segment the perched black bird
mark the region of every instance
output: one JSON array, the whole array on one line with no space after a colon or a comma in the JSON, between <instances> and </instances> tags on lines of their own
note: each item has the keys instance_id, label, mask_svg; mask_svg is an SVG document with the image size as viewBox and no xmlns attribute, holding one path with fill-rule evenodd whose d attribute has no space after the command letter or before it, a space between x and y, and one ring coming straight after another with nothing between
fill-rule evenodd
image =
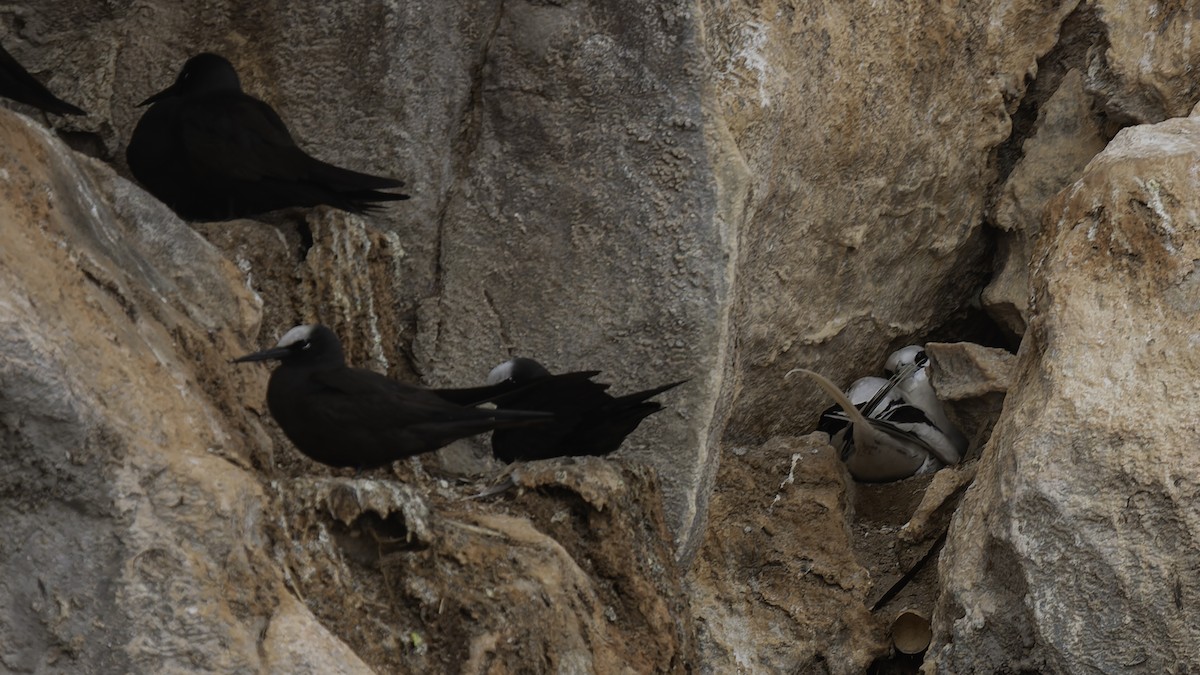
<instances>
[{"instance_id":1,"label":"perched black bird","mask_svg":"<svg viewBox=\"0 0 1200 675\"><path fill-rule=\"evenodd\" d=\"M272 416L300 452L321 463L337 467L368 468L385 465L402 458L435 450L455 440L495 429L548 422L550 415L538 412L485 409L452 403L435 390L406 385L369 370L346 367L341 343L331 329L322 325L302 325L288 330L275 347L238 358L235 363L276 359L282 362L271 374L266 398ZM487 388L477 388L472 390L481 402L486 399ZM506 392L508 385L494 389Z\"/></svg>"},{"instance_id":2,"label":"perched black bird","mask_svg":"<svg viewBox=\"0 0 1200 675\"><path fill-rule=\"evenodd\" d=\"M289 207L306 207L324 204L355 213L370 211L378 202L408 199L409 195L379 191L403 186L403 181L348 170L314 159L296 145L283 121L267 103L244 93L232 64L221 56L204 52L188 60L174 84L138 105L152 104L137 124L127 149L128 165L138 181L185 220L227 220Z\"/></svg>"},{"instance_id":3,"label":"perched black bird","mask_svg":"<svg viewBox=\"0 0 1200 675\"><path fill-rule=\"evenodd\" d=\"M508 462L565 456L606 455L618 449L624 440L648 416L660 410L662 405L649 399L685 382L676 382L616 398L606 392L610 385L591 381L600 371L584 371L553 375L538 362L527 358L516 358L497 366L488 376L488 387L511 387L508 391L497 389L489 400L500 410L547 411L554 414L554 420L545 424L520 428L499 429L492 434L493 456L502 461ZM465 404L470 396L456 399Z\"/></svg>"},{"instance_id":4,"label":"perched black bird","mask_svg":"<svg viewBox=\"0 0 1200 675\"><path fill-rule=\"evenodd\" d=\"M0 96L35 107L48 113L63 115L87 115L85 111L58 98L47 89L18 63L4 48L0 45Z\"/></svg>"}]
</instances>

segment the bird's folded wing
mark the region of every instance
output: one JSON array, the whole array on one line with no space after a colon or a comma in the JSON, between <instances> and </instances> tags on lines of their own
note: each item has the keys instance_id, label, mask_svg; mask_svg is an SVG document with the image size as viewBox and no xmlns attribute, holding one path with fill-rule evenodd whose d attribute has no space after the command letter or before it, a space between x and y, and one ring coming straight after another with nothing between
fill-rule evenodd
<instances>
[{"instance_id":1,"label":"bird's folded wing","mask_svg":"<svg viewBox=\"0 0 1200 675\"><path fill-rule=\"evenodd\" d=\"M579 371L543 377L491 399L500 408L511 409L564 411L573 410L590 410L610 403L614 399L605 392L611 385L590 380L601 371Z\"/></svg>"},{"instance_id":2,"label":"bird's folded wing","mask_svg":"<svg viewBox=\"0 0 1200 675\"><path fill-rule=\"evenodd\" d=\"M682 380L625 395L616 398L616 404L623 407L628 406L645 401L659 394L686 383L689 380Z\"/></svg>"},{"instance_id":3,"label":"bird's folded wing","mask_svg":"<svg viewBox=\"0 0 1200 675\"><path fill-rule=\"evenodd\" d=\"M428 390L403 384L371 371L347 369L313 374L311 380L323 387L308 396L332 411L337 409L349 412L358 411L356 418L378 420L381 425L392 426L424 421L445 421L484 416L487 411L458 405L440 398Z\"/></svg>"},{"instance_id":4,"label":"bird's folded wing","mask_svg":"<svg viewBox=\"0 0 1200 675\"><path fill-rule=\"evenodd\" d=\"M224 176L234 180L257 181L267 179L298 180L304 177L309 159L296 145L282 121L274 111L264 103L248 96L238 94L194 102L179 109L181 141L186 150L185 154L200 170Z\"/></svg>"},{"instance_id":5,"label":"bird's folded wing","mask_svg":"<svg viewBox=\"0 0 1200 675\"><path fill-rule=\"evenodd\" d=\"M931 423L923 412L913 406L903 405L892 409L892 414L898 416L892 419L867 418L869 423L873 429L917 446L931 454L947 465L957 464L960 460L960 456L946 436ZM829 414L830 418L849 422L849 418L841 411Z\"/></svg>"}]
</instances>

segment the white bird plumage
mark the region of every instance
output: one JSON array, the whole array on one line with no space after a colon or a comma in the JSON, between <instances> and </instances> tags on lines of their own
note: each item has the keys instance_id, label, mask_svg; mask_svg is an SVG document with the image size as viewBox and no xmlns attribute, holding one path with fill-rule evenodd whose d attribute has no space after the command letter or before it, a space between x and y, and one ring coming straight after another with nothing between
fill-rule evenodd
<instances>
[{"instance_id":1,"label":"white bird plumage","mask_svg":"<svg viewBox=\"0 0 1200 675\"><path fill-rule=\"evenodd\" d=\"M844 393L823 376L805 369L796 369L788 373L803 372L814 380L842 408L826 410L822 415L820 429L830 433L832 445L842 450L842 457L856 481L885 482L934 471L948 464L958 464L967 448L966 438L950 421L928 378L928 358L922 346L910 345L894 352L884 366L891 378L865 377L855 381Z\"/></svg>"},{"instance_id":2,"label":"white bird plumage","mask_svg":"<svg viewBox=\"0 0 1200 675\"><path fill-rule=\"evenodd\" d=\"M893 378L895 382L894 387L907 402L920 409L939 430L948 438L955 450L955 464L966 451L968 443L966 438L961 432L949 419L928 377L929 359L923 347L916 345L909 345L898 350L889 356L885 364L885 369ZM905 376L901 375L906 370L911 372Z\"/></svg>"},{"instance_id":3,"label":"white bird plumage","mask_svg":"<svg viewBox=\"0 0 1200 675\"><path fill-rule=\"evenodd\" d=\"M843 450L843 459L855 480L866 482L888 482L935 470L950 458L953 448L919 409L906 403L891 391L893 382L879 378L863 378L851 385L849 396L820 374L804 369L795 369L787 374L799 372L811 377L843 410L826 416L836 419L846 419L848 426L834 433L831 442ZM860 404L872 412L867 417L859 408Z\"/></svg>"}]
</instances>

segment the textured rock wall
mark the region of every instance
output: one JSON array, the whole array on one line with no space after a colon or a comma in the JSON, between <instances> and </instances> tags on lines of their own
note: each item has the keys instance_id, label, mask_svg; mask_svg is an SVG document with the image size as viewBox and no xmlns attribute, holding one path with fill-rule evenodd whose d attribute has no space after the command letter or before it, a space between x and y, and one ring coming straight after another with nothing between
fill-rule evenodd
<instances>
[{"instance_id":1,"label":"textured rock wall","mask_svg":"<svg viewBox=\"0 0 1200 675\"><path fill-rule=\"evenodd\" d=\"M252 447L270 444L260 427L240 412L246 383L222 363L257 328L259 300L242 287L240 273L216 250L160 205L95 161L72 155L37 122L0 110L0 223L0 275L5 293L0 308L0 454L5 532L0 553L4 613L0 613L4 669L10 672L369 672L366 667L308 613L298 613L278 574L272 574L263 528L265 494L259 481L247 471ZM295 640L309 645L300 653L288 645ZM277 610L287 621L274 624Z\"/></svg>"},{"instance_id":2,"label":"textured rock wall","mask_svg":"<svg viewBox=\"0 0 1200 675\"><path fill-rule=\"evenodd\" d=\"M1186 114L1199 97L1192 8L1153 2L802 4L782 2L333 4L151 1L29 3L0 7L0 37L37 75L95 115L52 121L69 142L118 167L141 99L169 83L188 54L211 48L233 59L248 90L276 105L305 149L333 162L408 179L414 198L367 220L323 211L195 227L215 249L110 170L62 151L37 124L6 115L4 164L4 304L0 399L7 523L20 535L0 546L8 596L3 663L11 670L259 670L294 672L367 668L507 673L531 663L557 670L787 668L851 672L886 654L883 617L864 608L926 545L896 535L925 483L871 489L846 484L807 432L824 400L781 375L800 365L845 381L877 369L887 351L915 339L960 339L978 331L975 297L1014 342L1025 335L1015 386L938 571L901 597L925 607L942 587L929 668L942 672L1105 670L1199 662L1188 597L1196 591L1189 542L1192 426L1184 417L1196 371L1191 360L1190 177L1192 121L1123 134L1078 184L1081 171L1121 128ZM469 442L362 483L329 479L261 421L265 369L230 370L223 360L313 318L335 326L355 363L431 384L471 384L508 354L536 355L555 369L602 368L619 391L690 376L620 455L658 468L543 467L522 477L526 492L493 506L464 507L454 476L495 470ZM967 390L957 407L985 437L1003 389ZM383 503L330 498L396 488L397 477L408 486ZM663 531L691 570L685 600ZM968 466L937 490L972 476Z\"/></svg>"},{"instance_id":3,"label":"textured rock wall","mask_svg":"<svg viewBox=\"0 0 1200 675\"><path fill-rule=\"evenodd\" d=\"M717 212L702 101L706 74L691 3L458 2L429 7L418 4L206 2L153 2L99 7L83 2L14 10L10 23L23 53L54 52L57 85L88 72L79 102L96 115L64 123L121 165L125 144L141 111L134 104L171 83L186 57L201 50L219 51L235 62L247 90L275 105L304 149L325 160L406 180L413 199L370 218L370 228L389 234L386 270L363 274L361 263L337 261L357 278L356 300L371 305L338 327L393 373L437 385L481 383L491 367L513 355L534 356L554 370L602 369L619 392L691 377L629 443L626 454L660 467L673 529L684 547L693 546L716 459L708 430L716 402L725 336L730 269L724 223ZM266 342L303 319L338 324L348 313L301 292L290 297L264 293ZM269 261L259 254L251 275L270 286L295 274L296 264L285 248ZM286 236L296 218L276 217ZM321 265L322 277L340 274Z\"/></svg>"},{"instance_id":4,"label":"textured rock wall","mask_svg":"<svg viewBox=\"0 0 1200 675\"><path fill-rule=\"evenodd\" d=\"M734 461L723 462L711 503L711 521L720 525L709 529L689 577L693 586L704 672L803 672L862 673L885 648L881 627L871 616L865 604L872 587L869 571L856 559L848 517L851 502L843 465L822 434L799 438L777 438L759 447L736 448Z\"/></svg>"},{"instance_id":5,"label":"textured rock wall","mask_svg":"<svg viewBox=\"0 0 1200 675\"><path fill-rule=\"evenodd\" d=\"M321 477L260 420L266 369L235 367L228 359L249 349L264 309L245 281L257 255L290 254L286 239L268 236L229 257L105 165L71 152L36 121L0 110L0 277L5 289L0 312L0 470L7 535L0 547L0 639L4 669L13 672L240 672L307 673L400 672L520 672L534 664L556 672L679 672L696 663L693 629L653 468L620 469L605 459L527 468L515 477L519 492L501 505L464 499L482 487L429 478L416 461L397 466L398 473L355 480ZM324 285L313 281L337 250L372 251L388 241L340 216L329 218L313 217L314 246L292 278L334 306L356 280L332 276ZM356 346L367 361L370 342ZM249 223L232 223L226 236Z\"/></svg>"},{"instance_id":6,"label":"textured rock wall","mask_svg":"<svg viewBox=\"0 0 1200 675\"><path fill-rule=\"evenodd\" d=\"M1193 544L1200 531L1195 511L1200 463L1194 450L1200 442L1194 406L1200 364L1196 318L1200 303L1200 205L1195 167L1200 163L1200 119L1193 117L1123 130L1088 167L1083 177L1053 200L1035 254L1030 322L1017 364L1017 376L983 462L975 488L960 511L940 567L944 590L938 615L939 642L931 653L935 671L949 673L1029 670L1041 672L1118 671L1167 672L1200 659L1196 596L1200 591L1200 553Z\"/></svg>"},{"instance_id":7,"label":"textured rock wall","mask_svg":"<svg viewBox=\"0 0 1200 675\"><path fill-rule=\"evenodd\" d=\"M813 367L836 380L851 380L877 368L892 348L935 333L977 294L989 271L987 238L981 228L998 146L1011 135L1010 119L1040 58L1054 46L1059 25L1076 3L883 3L879 4L704 2L706 42L716 85L716 105L752 174L744 227L740 227L734 323L737 327L739 389L729 427L730 438L762 441L773 434L808 431L825 402L815 387L783 386L783 374L796 366Z\"/></svg>"}]
</instances>

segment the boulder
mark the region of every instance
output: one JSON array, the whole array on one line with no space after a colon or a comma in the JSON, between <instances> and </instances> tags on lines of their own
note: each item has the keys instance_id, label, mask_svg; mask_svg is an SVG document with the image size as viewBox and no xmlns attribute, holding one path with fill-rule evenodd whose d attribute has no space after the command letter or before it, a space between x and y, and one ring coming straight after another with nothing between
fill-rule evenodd
<instances>
[{"instance_id":1,"label":"boulder","mask_svg":"<svg viewBox=\"0 0 1200 675\"><path fill-rule=\"evenodd\" d=\"M983 457L976 482L956 516L939 569L942 589L927 670L942 673L1017 671L1057 672L1137 670L1164 671L1200 661L1197 598L1200 594L1200 555L1191 544L1200 534L1194 511L1200 462L1193 450L1200 442L1195 413L1200 367L1196 318L1200 305L1200 183L1194 169L1200 161L1200 119L1195 116L1124 129L1088 166L1083 176L1051 201L1034 256L1030 319L1004 409Z\"/></svg>"}]
</instances>

